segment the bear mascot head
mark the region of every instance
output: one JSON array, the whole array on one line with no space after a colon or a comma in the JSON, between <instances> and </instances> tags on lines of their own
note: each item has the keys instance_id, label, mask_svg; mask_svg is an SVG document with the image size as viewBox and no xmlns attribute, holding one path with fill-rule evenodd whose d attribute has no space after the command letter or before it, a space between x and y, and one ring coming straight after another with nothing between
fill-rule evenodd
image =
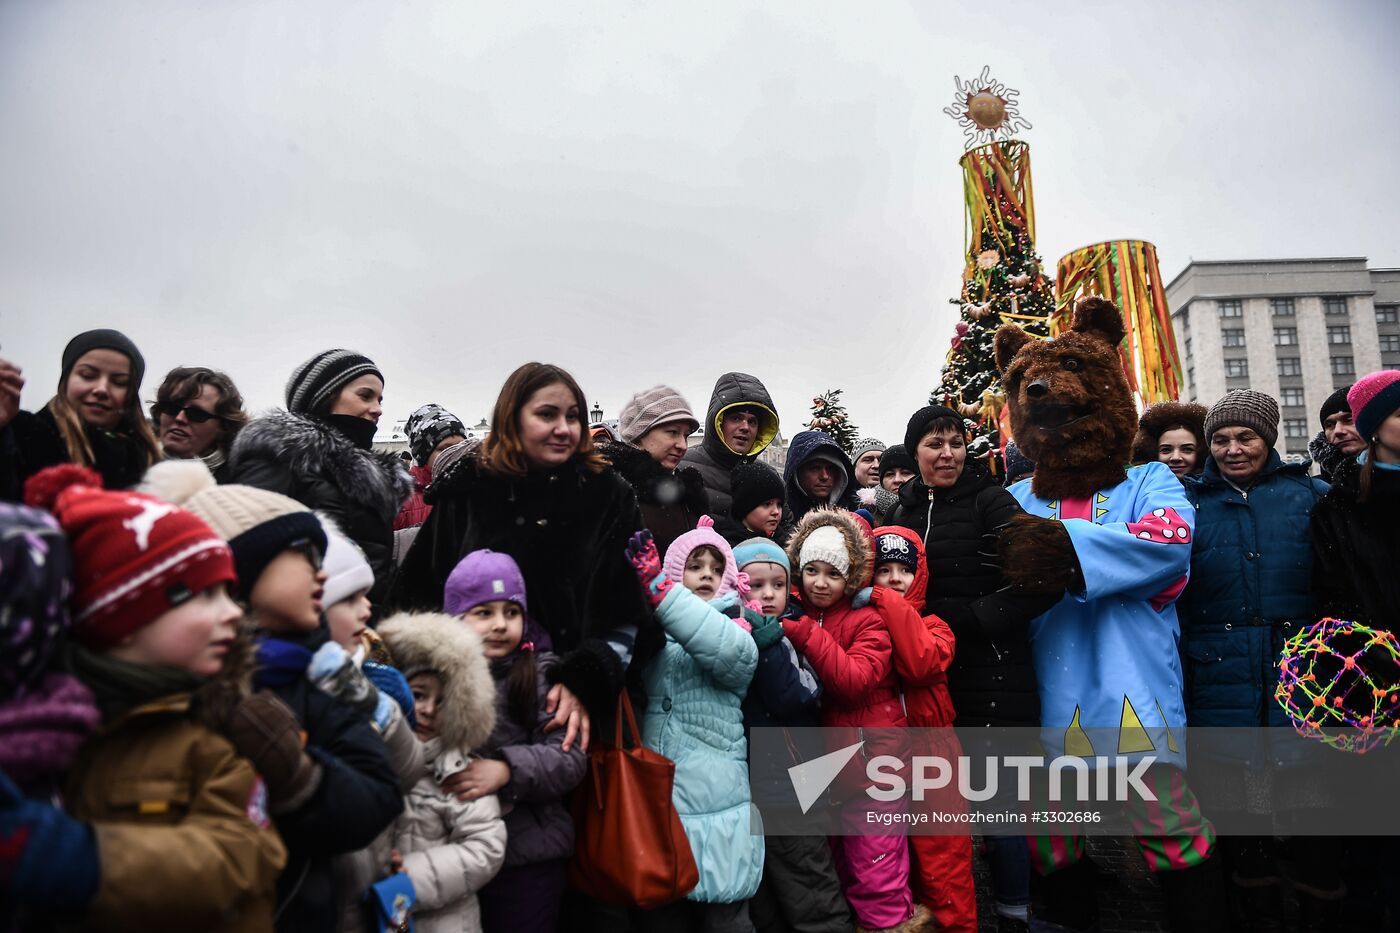
<instances>
[{"instance_id":1,"label":"bear mascot head","mask_svg":"<svg viewBox=\"0 0 1400 933\"><path fill-rule=\"evenodd\" d=\"M1123 481L1139 419L1117 348L1125 335L1121 314L1109 300L1091 296L1076 303L1070 329L1053 339L1036 339L1014 324L1004 324L995 333L994 348L1010 414L1012 433L1019 448L1036 464L1031 489L1044 499L1084 498ZM1082 586L1082 572L1068 534L1059 521L1021 513L1002 531L997 545L1004 574L1012 586L1024 592L1053 593Z\"/></svg>"},{"instance_id":2,"label":"bear mascot head","mask_svg":"<svg viewBox=\"0 0 1400 933\"><path fill-rule=\"evenodd\" d=\"M1090 296L1076 303L1070 329L1054 339L1038 340L1013 323L1000 326L994 337L995 361L1001 374L1015 443L1036 465L1032 489L1043 498L1084 497L1123 480L1139 421L1118 350L1125 333L1119 309L1105 299Z\"/></svg>"}]
</instances>

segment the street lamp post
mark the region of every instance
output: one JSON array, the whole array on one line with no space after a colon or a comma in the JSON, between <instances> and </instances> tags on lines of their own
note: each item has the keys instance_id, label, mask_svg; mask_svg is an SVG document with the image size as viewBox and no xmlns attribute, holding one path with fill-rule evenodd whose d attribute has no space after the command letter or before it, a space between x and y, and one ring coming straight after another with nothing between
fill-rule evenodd
<instances>
[{"instance_id":1,"label":"street lamp post","mask_svg":"<svg viewBox=\"0 0 1400 933\"><path fill-rule=\"evenodd\" d=\"M599 403L595 401L594 405L590 412L592 423L602 422L604 413Z\"/></svg>"}]
</instances>

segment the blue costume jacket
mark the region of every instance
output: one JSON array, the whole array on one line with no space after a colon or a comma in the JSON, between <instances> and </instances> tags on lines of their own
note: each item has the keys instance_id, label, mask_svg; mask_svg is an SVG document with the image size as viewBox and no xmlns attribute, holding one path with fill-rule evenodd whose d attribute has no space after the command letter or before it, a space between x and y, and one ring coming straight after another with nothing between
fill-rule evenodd
<instances>
[{"instance_id":1,"label":"blue costume jacket","mask_svg":"<svg viewBox=\"0 0 1400 933\"><path fill-rule=\"evenodd\" d=\"M1027 513L1064 522L1082 569L1085 590L1067 594L1056 606L1031 621L1030 632L1048 752L1087 756L1133 756L1152 751L1162 761L1182 764L1181 730L1186 721L1182 690L1183 676L1177 648L1178 622L1174 604L1187 582L1195 517L1180 483L1166 465L1154 462L1128 469L1127 479L1086 499L1046 501L1033 493L1028 479L1009 488Z\"/></svg>"}]
</instances>

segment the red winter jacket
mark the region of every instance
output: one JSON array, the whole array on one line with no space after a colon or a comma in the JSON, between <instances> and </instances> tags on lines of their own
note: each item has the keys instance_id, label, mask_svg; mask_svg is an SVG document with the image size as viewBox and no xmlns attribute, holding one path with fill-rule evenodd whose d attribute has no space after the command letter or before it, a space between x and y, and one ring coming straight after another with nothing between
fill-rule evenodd
<instances>
[{"instance_id":1,"label":"red winter jacket","mask_svg":"<svg viewBox=\"0 0 1400 933\"><path fill-rule=\"evenodd\" d=\"M413 490L404 503L393 524L394 531L421 526L433 509L424 500L423 492L431 482L432 474L430 467L416 465L408 469L413 481Z\"/></svg>"},{"instance_id":2,"label":"red winter jacket","mask_svg":"<svg viewBox=\"0 0 1400 933\"><path fill-rule=\"evenodd\" d=\"M928 579L927 564L923 542L915 532L902 527L885 526L873 530L877 540L886 535L897 535L909 544L917 556L917 568L911 585L902 595L888 588L876 586L872 592L871 605L876 608L890 633L893 646L893 663L904 689L904 699L909 726L942 727L952 725L955 715L947 680L947 671L954 657L955 638L949 626L935 614L920 618L918 610L924 603Z\"/></svg>"}]
</instances>

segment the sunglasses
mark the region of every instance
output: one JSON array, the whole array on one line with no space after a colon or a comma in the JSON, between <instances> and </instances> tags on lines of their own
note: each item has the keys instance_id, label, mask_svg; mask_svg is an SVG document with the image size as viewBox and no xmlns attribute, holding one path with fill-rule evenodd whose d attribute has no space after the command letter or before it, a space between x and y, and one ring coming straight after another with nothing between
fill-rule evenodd
<instances>
[{"instance_id":1,"label":"sunglasses","mask_svg":"<svg viewBox=\"0 0 1400 933\"><path fill-rule=\"evenodd\" d=\"M172 403L163 403L156 406L158 414L174 419L183 414L191 424L202 424L212 420L225 421L222 417L193 405L187 405L182 408Z\"/></svg>"}]
</instances>

